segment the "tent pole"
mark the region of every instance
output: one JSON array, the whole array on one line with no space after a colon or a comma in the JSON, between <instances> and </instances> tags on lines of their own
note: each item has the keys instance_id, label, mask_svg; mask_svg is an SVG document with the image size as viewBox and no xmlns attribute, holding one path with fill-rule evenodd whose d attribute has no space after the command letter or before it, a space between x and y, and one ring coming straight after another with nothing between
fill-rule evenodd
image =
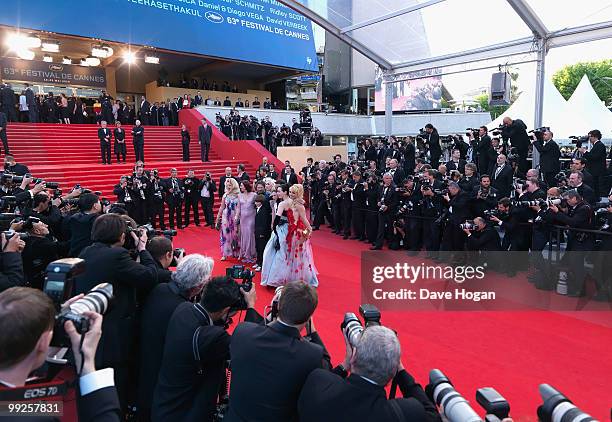
<instances>
[{"instance_id":1,"label":"tent pole","mask_svg":"<svg viewBox=\"0 0 612 422\"><path fill-rule=\"evenodd\" d=\"M385 84L385 136L393 136L392 130L393 108L393 83L389 79Z\"/></svg>"},{"instance_id":2,"label":"tent pole","mask_svg":"<svg viewBox=\"0 0 612 422\"><path fill-rule=\"evenodd\" d=\"M543 121L544 92L545 74L545 60L547 52L547 42L544 38L539 40L536 74L536 79L534 124L533 128L537 128L542 127ZM539 163L539 154L538 152L534 147L532 155L532 168L536 168ZM552 128L553 132L554 128Z\"/></svg>"}]
</instances>

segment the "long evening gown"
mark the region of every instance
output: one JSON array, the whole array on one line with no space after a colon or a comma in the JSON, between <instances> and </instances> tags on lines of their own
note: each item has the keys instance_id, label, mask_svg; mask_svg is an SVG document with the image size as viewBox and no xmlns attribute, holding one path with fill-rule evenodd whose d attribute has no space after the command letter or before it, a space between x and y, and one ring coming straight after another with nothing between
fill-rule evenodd
<instances>
[{"instance_id":1,"label":"long evening gown","mask_svg":"<svg viewBox=\"0 0 612 422\"><path fill-rule=\"evenodd\" d=\"M314 261L310 240L305 238L303 234L305 227L301 220L296 221L292 210L286 210L281 218L281 222L276 228L276 234L273 233L264 250L262 270L262 285L275 287L284 285L288 282L301 280L313 286L318 286L317 272ZM275 244L280 247L276 249Z\"/></svg>"},{"instance_id":2,"label":"long evening gown","mask_svg":"<svg viewBox=\"0 0 612 422\"><path fill-rule=\"evenodd\" d=\"M254 231L256 210L254 204L254 199L256 195L253 191L249 193L239 194L240 208L240 258L241 258L248 262L255 262L256 256L256 248Z\"/></svg>"},{"instance_id":3,"label":"long evening gown","mask_svg":"<svg viewBox=\"0 0 612 422\"><path fill-rule=\"evenodd\" d=\"M220 243L221 255L225 257L239 257L240 253L240 239L238 231L238 226L235 221L239 201L238 197L233 197L225 195L223 199L226 208L223 210L220 234Z\"/></svg>"}]
</instances>

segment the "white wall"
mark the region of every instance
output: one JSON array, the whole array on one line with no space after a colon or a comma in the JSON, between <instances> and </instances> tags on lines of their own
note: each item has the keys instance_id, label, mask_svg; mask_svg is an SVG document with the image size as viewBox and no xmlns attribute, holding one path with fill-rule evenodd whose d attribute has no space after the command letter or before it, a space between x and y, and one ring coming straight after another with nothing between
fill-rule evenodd
<instances>
[{"instance_id":1,"label":"white wall","mask_svg":"<svg viewBox=\"0 0 612 422\"><path fill-rule=\"evenodd\" d=\"M415 135L426 123L432 123L438 130L440 134L463 133L467 127L478 127L491 121L489 113L436 113L434 114L410 114L393 116L393 133L398 136ZM365 136L369 135L384 136L384 116L365 116L329 113L312 113L313 123L325 135ZM268 115L275 126L280 126L284 123L290 126L292 118L299 120L299 112L283 110L239 109L240 115L252 115L260 119ZM211 121L215 122L215 114L219 112L223 115L229 114L231 107L217 107L199 106L198 111Z\"/></svg>"}]
</instances>

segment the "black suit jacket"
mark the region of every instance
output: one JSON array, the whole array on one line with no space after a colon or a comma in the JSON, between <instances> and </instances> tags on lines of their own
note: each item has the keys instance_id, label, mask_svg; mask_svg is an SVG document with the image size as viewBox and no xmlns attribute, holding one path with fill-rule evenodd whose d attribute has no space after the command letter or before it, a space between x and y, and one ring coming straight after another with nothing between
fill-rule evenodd
<instances>
[{"instance_id":1,"label":"black suit jacket","mask_svg":"<svg viewBox=\"0 0 612 422\"><path fill-rule=\"evenodd\" d=\"M507 163L506 163L497 177L495 175L497 166L493 168L490 175L492 184L491 184L494 188L498 190L500 197L509 197L512 189L513 177L513 171L511 166Z\"/></svg>"},{"instance_id":2,"label":"black suit jacket","mask_svg":"<svg viewBox=\"0 0 612 422\"><path fill-rule=\"evenodd\" d=\"M392 184L387 190L385 195L385 186L378 186L378 201L388 207L386 211L379 213L386 216L391 216L395 215L396 209L399 201L399 197L396 191L396 186Z\"/></svg>"},{"instance_id":3,"label":"black suit jacket","mask_svg":"<svg viewBox=\"0 0 612 422\"><path fill-rule=\"evenodd\" d=\"M158 376L161 366L168 325L175 309L182 303L188 300L180 294L178 287L173 283L163 283L156 286L147 298L142 309L140 336L140 373L139 378L138 401L139 406L145 409L150 409L152 405L153 395Z\"/></svg>"},{"instance_id":4,"label":"black suit jacket","mask_svg":"<svg viewBox=\"0 0 612 422\"><path fill-rule=\"evenodd\" d=\"M463 174L464 174L465 167L466 163L466 160L460 159L457 164L451 160L445 164L446 167L449 174L451 170L456 170Z\"/></svg>"},{"instance_id":5,"label":"black suit jacket","mask_svg":"<svg viewBox=\"0 0 612 422\"><path fill-rule=\"evenodd\" d=\"M17 252L2 252L0 255L0 292L9 288L17 286L23 286L25 282L21 253Z\"/></svg>"},{"instance_id":6,"label":"black suit jacket","mask_svg":"<svg viewBox=\"0 0 612 422\"><path fill-rule=\"evenodd\" d=\"M492 227L488 226L483 230L479 232L477 231L473 232L467 239L467 246L468 250L483 251L501 251L501 244L500 237L497 231Z\"/></svg>"},{"instance_id":7,"label":"black suit jacket","mask_svg":"<svg viewBox=\"0 0 612 422\"><path fill-rule=\"evenodd\" d=\"M589 186L585 184L583 179L583 183L580 187L576 188L577 192L583 197L584 201L585 201L591 205L594 205L600 198L597 197L593 189Z\"/></svg>"},{"instance_id":8,"label":"black suit jacket","mask_svg":"<svg viewBox=\"0 0 612 422\"><path fill-rule=\"evenodd\" d=\"M26 101L28 107L32 107L36 106L36 102L35 95L32 89L28 87L25 91Z\"/></svg>"},{"instance_id":9,"label":"black suit jacket","mask_svg":"<svg viewBox=\"0 0 612 422\"><path fill-rule=\"evenodd\" d=\"M279 179L283 181L283 183L287 184L291 186L298 183L297 175L296 174L292 172L292 173L288 175L284 172L280 175Z\"/></svg>"},{"instance_id":10,"label":"black suit jacket","mask_svg":"<svg viewBox=\"0 0 612 422\"><path fill-rule=\"evenodd\" d=\"M75 279L75 294L86 293L99 283L107 282L113 284L113 303L104 317L102 329L103 333L96 354L96 367L112 366L114 364L127 361L134 350L134 340L137 332L136 309L136 290L151 289L157 282L157 271L155 261L147 250L139 252L140 264L133 260L126 249L121 247L113 247L100 243L95 243L83 250L79 256L86 261L86 271Z\"/></svg>"},{"instance_id":11,"label":"black suit jacket","mask_svg":"<svg viewBox=\"0 0 612 422\"><path fill-rule=\"evenodd\" d=\"M533 143L533 145L537 150L540 154L540 162L539 166L541 171L544 173L558 173L560 170L560 156L561 158L560 150L558 145L555 141L551 140L545 143L538 140Z\"/></svg>"},{"instance_id":12,"label":"black suit jacket","mask_svg":"<svg viewBox=\"0 0 612 422\"><path fill-rule=\"evenodd\" d=\"M264 201L261 207L258 211L256 209L254 232L256 238L269 238L271 235L271 231L272 215L270 206L269 201Z\"/></svg>"},{"instance_id":13,"label":"black suit jacket","mask_svg":"<svg viewBox=\"0 0 612 422\"><path fill-rule=\"evenodd\" d=\"M450 214L450 222L457 225L463 222L471 217L470 206L469 208L470 195L463 191L459 191L459 193L453 197L450 198L449 207L452 207L452 211Z\"/></svg>"},{"instance_id":14,"label":"black suit jacket","mask_svg":"<svg viewBox=\"0 0 612 422\"><path fill-rule=\"evenodd\" d=\"M106 143L110 144L110 139L112 138L112 134L111 129L107 128L99 128L98 131L98 137L101 143Z\"/></svg>"},{"instance_id":15,"label":"black suit jacket","mask_svg":"<svg viewBox=\"0 0 612 422\"><path fill-rule=\"evenodd\" d=\"M298 403L299 418L300 422L351 422L355 421L372 422L395 422L399 420L390 403L387 399L384 387L373 384L359 376L354 374L344 379L332 372L316 369L309 375L300 395ZM400 371L396 377L404 398L394 399L403 415L402 421L439 421L441 417L437 413L434 405L430 402L422 388L406 371Z\"/></svg>"},{"instance_id":16,"label":"black suit jacket","mask_svg":"<svg viewBox=\"0 0 612 422\"><path fill-rule=\"evenodd\" d=\"M144 127L142 126L134 126L132 130L133 139L133 143L141 142L142 144L144 141Z\"/></svg>"},{"instance_id":17,"label":"black suit jacket","mask_svg":"<svg viewBox=\"0 0 612 422\"><path fill-rule=\"evenodd\" d=\"M232 371L230 405L229 413L226 417L228 422L245 421L285 422L297 419L297 401L303 385L310 372L317 368L330 368L329 357L319 338L317 333L313 333L311 343L302 339L297 329L275 321L266 326L249 323L238 324L233 334L230 348Z\"/></svg>"},{"instance_id":18,"label":"black suit jacket","mask_svg":"<svg viewBox=\"0 0 612 422\"><path fill-rule=\"evenodd\" d=\"M198 129L198 138L200 143L203 144L210 144L211 139L212 135L212 130L211 126L207 124L206 129L204 126L200 125Z\"/></svg>"},{"instance_id":19,"label":"black suit jacket","mask_svg":"<svg viewBox=\"0 0 612 422\"><path fill-rule=\"evenodd\" d=\"M605 174L606 170L606 149L604 143L598 140L592 147L590 151L584 153L583 157L587 162L586 166L587 170L592 174L590 175L597 177Z\"/></svg>"},{"instance_id":20,"label":"black suit jacket","mask_svg":"<svg viewBox=\"0 0 612 422\"><path fill-rule=\"evenodd\" d=\"M219 198L222 198L225 192L225 183L228 178L227 176L224 175L220 177L220 179L218 191ZM235 179L235 177L231 176L228 177Z\"/></svg>"},{"instance_id":21,"label":"black suit jacket","mask_svg":"<svg viewBox=\"0 0 612 422\"><path fill-rule=\"evenodd\" d=\"M402 183L405 178L405 174L403 170L399 167L398 167L393 171L389 170L388 172L393 174L393 183L398 186L402 184Z\"/></svg>"}]
</instances>

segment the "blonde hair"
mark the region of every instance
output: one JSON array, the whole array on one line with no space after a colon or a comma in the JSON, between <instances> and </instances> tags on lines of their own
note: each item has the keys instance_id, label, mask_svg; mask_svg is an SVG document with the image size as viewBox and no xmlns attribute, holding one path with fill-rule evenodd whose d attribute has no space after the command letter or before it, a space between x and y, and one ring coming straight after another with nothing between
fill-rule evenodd
<instances>
[{"instance_id":1,"label":"blonde hair","mask_svg":"<svg viewBox=\"0 0 612 422\"><path fill-rule=\"evenodd\" d=\"M304 206L305 202L303 198L304 194L304 189L302 185L300 184L293 184L289 189L290 192L294 192L295 196L296 194L296 199L292 200L294 202Z\"/></svg>"},{"instance_id":2,"label":"blonde hair","mask_svg":"<svg viewBox=\"0 0 612 422\"><path fill-rule=\"evenodd\" d=\"M240 190L238 182L233 178L230 178L226 179L226 183L228 183L228 181L231 185L231 189L226 191L225 194L227 195L236 194L236 195L240 193Z\"/></svg>"}]
</instances>

